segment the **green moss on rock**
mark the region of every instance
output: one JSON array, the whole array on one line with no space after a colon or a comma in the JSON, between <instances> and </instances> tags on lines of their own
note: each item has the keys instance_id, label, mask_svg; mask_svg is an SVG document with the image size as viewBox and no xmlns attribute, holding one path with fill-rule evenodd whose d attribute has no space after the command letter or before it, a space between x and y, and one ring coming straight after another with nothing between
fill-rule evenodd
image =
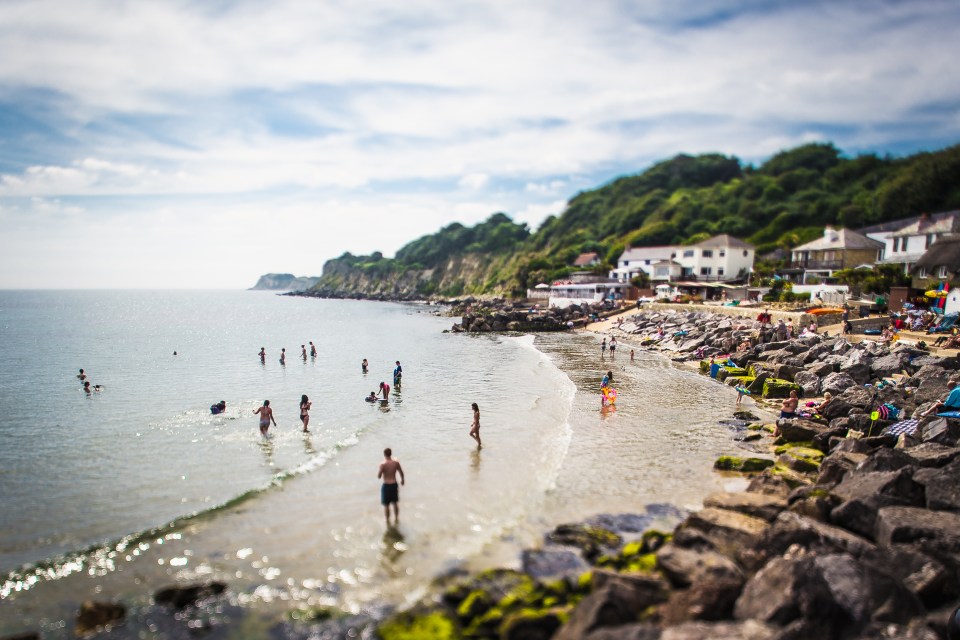
<instances>
[{"instance_id":1,"label":"green moss on rock","mask_svg":"<svg viewBox=\"0 0 960 640\"><path fill-rule=\"evenodd\" d=\"M758 458L744 458L733 456L721 456L714 462L714 469L718 470L735 471L747 473L761 471L776 464L773 460Z\"/></svg>"},{"instance_id":2,"label":"green moss on rock","mask_svg":"<svg viewBox=\"0 0 960 640\"><path fill-rule=\"evenodd\" d=\"M798 394L802 392L801 386L786 380L774 378L769 378L764 381L762 396L764 398L784 398L789 396L791 390L796 390Z\"/></svg>"},{"instance_id":3,"label":"green moss on rock","mask_svg":"<svg viewBox=\"0 0 960 640\"><path fill-rule=\"evenodd\" d=\"M493 600L487 592L478 589L471 592L460 604L457 608L457 616L462 620L469 620L481 615L490 609L494 604Z\"/></svg>"},{"instance_id":4,"label":"green moss on rock","mask_svg":"<svg viewBox=\"0 0 960 640\"><path fill-rule=\"evenodd\" d=\"M441 611L432 611L424 613L402 613L394 616L381 624L377 630L379 637L383 640L423 640L427 638L434 640L457 640L462 637L456 624L448 615Z\"/></svg>"}]
</instances>

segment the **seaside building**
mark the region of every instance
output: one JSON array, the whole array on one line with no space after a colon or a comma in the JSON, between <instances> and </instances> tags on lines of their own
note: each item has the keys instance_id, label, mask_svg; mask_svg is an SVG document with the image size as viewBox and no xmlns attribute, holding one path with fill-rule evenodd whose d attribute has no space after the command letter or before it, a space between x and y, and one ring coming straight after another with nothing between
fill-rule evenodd
<instances>
[{"instance_id":1,"label":"seaside building","mask_svg":"<svg viewBox=\"0 0 960 640\"><path fill-rule=\"evenodd\" d=\"M925 213L918 216L875 225L858 230L864 236L885 243L877 264L896 264L902 266L906 274L911 273L913 267L927 250L939 239L949 234L960 233L960 211L950 211L931 214Z\"/></svg>"},{"instance_id":2,"label":"seaside building","mask_svg":"<svg viewBox=\"0 0 960 640\"><path fill-rule=\"evenodd\" d=\"M951 283L951 288L960 281L960 234L942 236L937 240L916 260L911 269L912 280L911 284L913 288L922 291L936 288L942 283L946 282Z\"/></svg>"},{"instance_id":3,"label":"seaside building","mask_svg":"<svg viewBox=\"0 0 960 640\"><path fill-rule=\"evenodd\" d=\"M725 233L692 245L628 248L619 256L617 268L610 272L610 277L623 281L628 281L642 270L655 282L682 280L701 282L723 282L747 279L752 270L755 257L755 247Z\"/></svg>"},{"instance_id":4,"label":"seaside building","mask_svg":"<svg viewBox=\"0 0 960 640\"><path fill-rule=\"evenodd\" d=\"M654 266L664 261L670 261L676 253L676 248L669 246L657 246L653 247L627 247L617 260L616 268L610 271L609 277L626 283L644 271L649 278L654 279Z\"/></svg>"},{"instance_id":5,"label":"seaside building","mask_svg":"<svg viewBox=\"0 0 960 640\"><path fill-rule=\"evenodd\" d=\"M589 253L582 253L577 257L572 266L580 268L596 266L601 263L599 255L593 251Z\"/></svg>"},{"instance_id":6,"label":"seaside building","mask_svg":"<svg viewBox=\"0 0 960 640\"><path fill-rule=\"evenodd\" d=\"M594 277L591 281L581 277L552 283L550 289L549 306L561 308L584 303L592 304L606 301L612 305L617 303L637 299L637 289L633 285L612 279Z\"/></svg>"},{"instance_id":7,"label":"seaside building","mask_svg":"<svg viewBox=\"0 0 960 640\"><path fill-rule=\"evenodd\" d=\"M812 275L821 280L829 280L835 271L863 266L872 267L877 261L884 247L883 243L846 228L836 229L828 225L821 238L796 247L792 250L789 267L780 272L789 279L806 285Z\"/></svg>"}]
</instances>

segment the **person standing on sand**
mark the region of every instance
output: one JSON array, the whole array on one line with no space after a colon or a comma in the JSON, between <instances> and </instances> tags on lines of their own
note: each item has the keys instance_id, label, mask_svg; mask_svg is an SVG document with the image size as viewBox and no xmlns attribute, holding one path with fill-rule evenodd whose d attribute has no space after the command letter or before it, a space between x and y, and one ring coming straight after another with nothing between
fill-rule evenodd
<instances>
[{"instance_id":1,"label":"person standing on sand","mask_svg":"<svg viewBox=\"0 0 960 640\"><path fill-rule=\"evenodd\" d=\"M381 488L381 502L384 508L386 524L390 526L390 505L393 504L395 526L399 521L399 487L397 483L397 478L399 474L400 485L405 484L405 478L400 462L392 458L392 451L389 447L383 451L385 460L380 465L377 477L383 481Z\"/></svg>"},{"instance_id":2,"label":"person standing on sand","mask_svg":"<svg viewBox=\"0 0 960 640\"><path fill-rule=\"evenodd\" d=\"M391 387L384 382L381 382L379 389L381 393L382 391L383 396L383 400L388 400L390 388Z\"/></svg>"},{"instance_id":3,"label":"person standing on sand","mask_svg":"<svg viewBox=\"0 0 960 640\"><path fill-rule=\"evenodd\" d=\"M260 431L262 436L266 437L271 421L275 427L277 426L274 418L272 409L269 400L265 400L262 406L252 412L260 415L259 425Z\"/></svg>"},{"instance_id":4,"label":"person standing on sand","mask_svg":"<svg viewBox=\"0 0 960 640\"><path fill-rule=\"evenodd\" d=\"M471 406L473 410L473 421L471 425L471 429L469 435L476 440L479 449L482 445L480 437L480 414L478 404L474 402Z\"/></svg>"},{"instance_id":5,"label":"person standing on sand","mask_svg":"<svg viewBox=\"0 0 960 640\"><path fill-rule=\"evenodd\" d=\"M308 427L310 417L309 416L309 411L312 404L309 400L307 395L303 394L301 399L300 406L300 418L303 424L303 432L305 433L309 432Z\"/></svg>"},{"instance_id":6,"label":"person standing on sand","mask_svg":"<svg viewBox=\"0 0 960 640\"><path fill-rule=\"evenodd\" d=\"M368 373L368 362L366 358L365 357L362 361L361 365L362 371L364 374Z\"/></svg>"},{"instance_id":7,"label":"person standing on sand","mask_svg":"<svg viewBox=\"0 0 960 640\"><path fill-rule=\"evenodd\" d=\"M279 361L281 365L285 365L285 348L282 348L281 353L281 355Z\"/></svg>"},{"instance_id":8,"label":"person standing on sand","mask_svg":"<svg viewBox=\"0 0 960 640\"><path fill-rule=\"evenodd\" d=\"M262 365L263 363L264 365L266 356L265 349L264 347L261 347L261 349L258 355L259 355Z\"/></svg>"}]
</instances>

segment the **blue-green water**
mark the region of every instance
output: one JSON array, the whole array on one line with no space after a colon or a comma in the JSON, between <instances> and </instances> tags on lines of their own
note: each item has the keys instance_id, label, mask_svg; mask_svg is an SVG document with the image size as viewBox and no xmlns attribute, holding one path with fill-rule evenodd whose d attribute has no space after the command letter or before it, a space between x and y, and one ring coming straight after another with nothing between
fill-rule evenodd
<instances>
[{"instance_id":1,"label":"blue-green water","mask_svg":"<svg viewBox=\"0 0 960 640\"><path fill-rule=\"evenodd\" d=\"M637 510L654 501L693 507L720 482L709 470L714 456L730 449L729 434L715 423L732 411L734 393L652 354L601 361L592 335L484 336L443 333L454 320L433 316L434 307L285 297L261 292L0 292L0 317L4 346L0 354L0 573L0 633L39 628L52 635L66 634L78 602L90 598L122 600L136 611L156 588L172 582L216 578L228 582L235 606L262 614L322 603L359 611L377 601L401 605L415 600L437 574L455 567L515 563L518 548L535 543L546 527L595 513ZM391 446L406 470L399 533L385 532L376 471L386 446ZM621 395L615 412L600 413L596 385L603 370L613 367ZM390 377L396 359L404 364L403 388L385 404L364 402L364 396ZM279 423L267 441L260 437L252 410L269 398ZM480 404L484 448L478 451L468 435L472 401ZM302 434L298 406L301 393L312 399L310 434ZM81 366L104 391L85 395L75 375ZM211 416L208 405L222 399L228 403L225 415ZM300 359L300 345L316 344L319 356ZM363 357L371 362L368 375L359 370ZM278 363L281 346L287 349L286 365ZM263 365L256 354L262 346L268 353Z\"/></svg>"}]
</instances>

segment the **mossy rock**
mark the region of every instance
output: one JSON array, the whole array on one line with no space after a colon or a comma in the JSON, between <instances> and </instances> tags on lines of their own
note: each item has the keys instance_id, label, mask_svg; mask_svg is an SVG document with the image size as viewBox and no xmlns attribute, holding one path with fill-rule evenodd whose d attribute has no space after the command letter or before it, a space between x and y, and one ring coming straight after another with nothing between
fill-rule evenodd
<instances>
[{"instance_id":1,"label":"mossy rock","mask_svg":"<svg viewBox=\"0 0 960 640\"><path fill-rule=\"evenodd\" d=\"M721 456L714 462L714 470L735 471L747 473L754 472L758 472L773 466L776 463L772 460L760 458L744 458L733 456Z\"/></svg>"},{"instance_id":2,"label":"mossy rock","mask_svg":"<svg viewBox=\"0 0 960 640\"><path fill-rule=\"evenodd\" d=\"M429 611L420 613L406 612L395 615L379 625L377 632L380 640L421 640L428 638L435 640L457 640L462 637L456 623L445 613L441 611Z\"/></svg>"},{"instance_id":3,"label":"mossy rock","mask_svg":"<svg viewBox=\"0 0 960 640\"><path fill-rule=\"evenodd\" d=\"M800 473L807 473L817 471L824 457L823 452L809 447L786 447L786 449L778 458L778 463Z\"/></svg>"},{"instance_id":4,"label":"mossy rock","mask_svg":"<svg viewBox=\"0 0 960 640\"><path fill-rule=\"evenodd\" d=\"M581 574L578 578L575 587L576 593L581 594L587 594L592 590L593 584L593 571L588 571Z\"/></svg>"},{"instance_id":5,"label":"mossy rock","mask_svg":"<svg viewBox=\"0 0 960 640\"><path fill-rule=\"evenodd\" d=\"M812 448L812 442L806 441L808 442L802 442L788 443L778 446L774 449L774 453L778 455L782 454L792 449L796 449L798 448L802 449L807 448L807 449ZM822 457L822 452L820 452Z\"/></svg>"},{"instance_id":6,"label":"mossy rock","mask_svg":"<svg viewBox=\"0 0 960 640\"><path fill-rule=\"evenodd\" d=\"M460 604L457 608L457 616L462 621L467 621L482 615L492 608L494 604L493 598L484 590L478 589L471 592Z\"/></svg>"},{"instance_id":7,"label":"mossy rock","mask_svg":"<svg viewBox=\"0 0 960 640\"><path fill-rule=\"evenodd\" d=\"M797 391L800 395L802 392L801 386L786 380L774 378L769 378L764 381L762 396L764 398L785 398L789 396L791 391Z\"/></svg>"},{"instance_id":8,"label":"mossy rock","mask_svg":"<svg viewBox=\"0 0 960 640\"><path fill-rule=\"evenodd\" d=\"M718 372L716 378L719 381L723 381L730 377L742 377L747 375L747 371L745 369L738 367L721 367Z\"/></svg>"},{"instance_id":9,"label":"mossy rock","mask_svg":"<svg viewBox=\"0 0 960 640\"><path fill-rule=\"evenodd\" d=\"M791 489L795 489L799 487L813 484L812 480L806 476L779 463L767 469L766 473L782 478Z\"/></svg>"},{"instance_id":10,"label":"mossy rock","mask_svg":"<svg viewBox=\"0 0 960 640\"><path fill-rule=\"evenodd\" d=\"M759 431L764 429L764 425L761 423L754 423L747 426L746 429L750 431Z\"/></svg>"},{"instance_id":11,"label":"mossy rock","mask_svg":"<svg viewBox=\"0 0 960 640\"><path fill-rule=\"evenodd\" d=\"M523 609L509 615L501 622L498 637L509 640L524 638L542 638L547 639L553 636L558 629L569 620L571 607L553 607L541 609Z\"/></svg>"},{"instance_id":12,"label":"mossy rock","mask_svg":"<svg viewBox=\"0 0 960 640\"><path fill-rule=\"evenodd\" d=\"M545 537L547 541L555 544L573 546L580 549L584 558L591 560L599 556L603 548L618 548L622 542L622 538L614 532L601 527L579 523L577 524L563 524L558 526Z\"/></svg>"},{"instance_id":13,"label":"mossy rock","mask_svg":"<svg viewBox=\"0 0 960 640\"><path fill-rule=\"evenodd\" d=\"M709 375L710 371L710 364L708 360L702 360L699 364L699 372L703 375Z\"/></svg>"}]
</instances>

